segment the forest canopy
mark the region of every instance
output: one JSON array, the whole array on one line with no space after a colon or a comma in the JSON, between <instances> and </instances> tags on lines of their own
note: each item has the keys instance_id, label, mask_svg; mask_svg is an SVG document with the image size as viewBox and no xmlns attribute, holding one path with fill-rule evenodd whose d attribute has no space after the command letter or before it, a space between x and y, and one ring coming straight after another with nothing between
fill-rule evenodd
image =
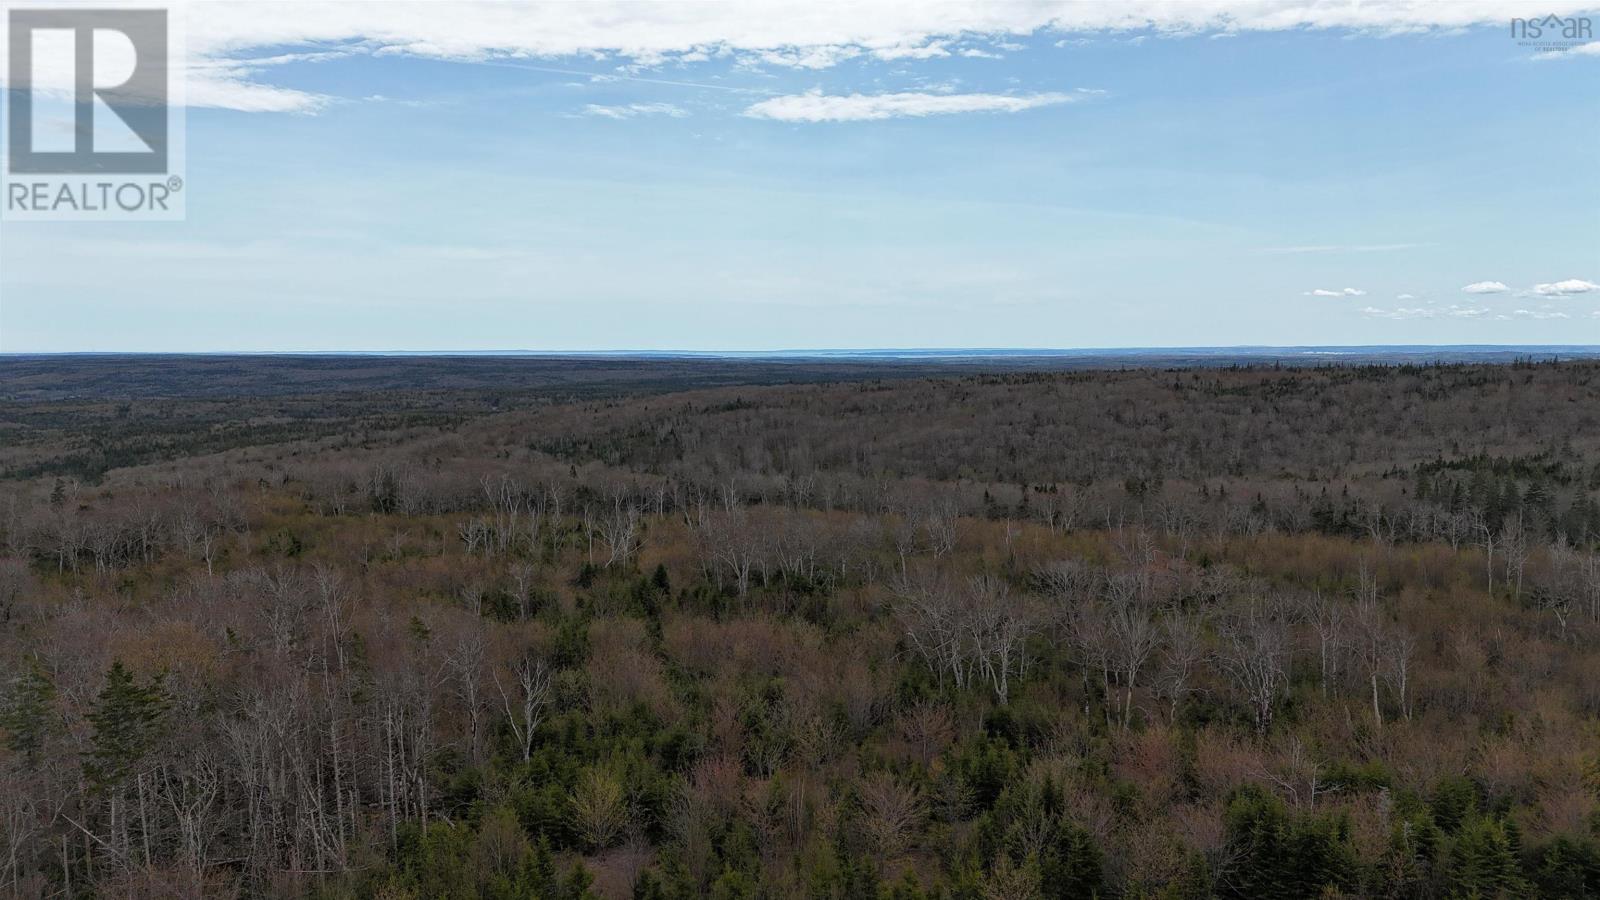
<instances>
[{"instance_id":1,"label":"forest canopy","mask_svg":"<svg viewBox=\"0 0 1600 900\"><path fill-rule=\"evenodd\" d=\"M0 883L15 896L509 898L1588 897L1600 888L1600 363L1146 367L1112 371L866 367L799 374L637 361L562 380L415 384L392 371L330 369L266 394L176 370L134 370L127 388L89 364L68 396L19 377L0 404Z\"/></svg>"}]
</instances>

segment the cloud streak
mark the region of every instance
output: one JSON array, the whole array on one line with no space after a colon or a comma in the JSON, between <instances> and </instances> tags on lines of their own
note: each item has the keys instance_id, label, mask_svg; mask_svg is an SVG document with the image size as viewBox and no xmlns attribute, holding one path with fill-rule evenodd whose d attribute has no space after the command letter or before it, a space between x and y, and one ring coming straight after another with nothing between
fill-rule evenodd
<instances>
[{"instance_id":1,"label":"cloud streak","mask_svg":"<svg viewBox=\"0 0 1600 900\"><path fill-rule=\"evenodd\" d=\"M813 91L802 94L780 96L761 101L747 108L743 115L753 118L805 123L877 121L898 118L980 112L999 112L1014 113L1037 108L1074 102L1078 95L1058 92L1018 95L976 93L960 94L907 93L828 95Z\"/></svg>"},{"instance_id":2,"label":"cloud streak","mask_svg":"<svg viewBox=\"0 0 1600 900\"><path fill-rule=\"evenodd\" d=\"M1332 253L1360 253L1387 252L1435 246L1431 243L1394 243L1388 244L1342 245L1329 244L1323 245L1308 245L1260 248L1255 252L1272 255L1325 254Z\"/></svg>"},{"instance_id":3,"label":"cloud streak","mask_svg":"<svg viewBox=\"0 0 1600 900\"><path fill-rule=\"evenodd\" d=\"M1490 310L1482 307L1452 305L1448 307L1401 307L1390 309L1385 309L1374 307L1365 307L1360 312L1368 318L1378 318L1394 320L1447 318L1480 319L1489 315Z\"/></svg>"},{"instance_id":4,"label":"cloud streak","mask_svg":"<svg viewBox=\"0 0 1600 900\"><path fill-rule=\"evenodd\" d=\"M687 111L671 103L635 103L631 104L610 106L593 104L586 105L583 112L586 116L616 119L626 119L644 116L666 116L674 118L682 118L690 115Z\"/></svg>"}]
</instances>

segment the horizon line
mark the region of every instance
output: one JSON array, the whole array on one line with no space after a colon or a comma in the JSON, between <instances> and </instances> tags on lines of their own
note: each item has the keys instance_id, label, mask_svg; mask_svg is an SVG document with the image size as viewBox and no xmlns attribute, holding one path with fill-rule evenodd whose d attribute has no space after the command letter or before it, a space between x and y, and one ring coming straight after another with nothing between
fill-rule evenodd
<instances>
[{"instance_id":1,"label":"horizon line","mask_svg":"<svg viewBox=\"0 0 1600 900\"><path fill-rule=\"evenodd\" d=\"M1541 344L1281 344L1187 345L1132 345L1089 347L805 347L773 349L572 349L548 350L513 348L481 349L281 349L259 350L0 350L0 358L54 356L325 356L544 357L785 358L905 355L926 356L1042 356L1096 354L1141 354L1187 352L1362 352L1368 353L1445 351L1456 352L1562 352L1600 353L1600 343Z\"/></svg>"}]
</instances>

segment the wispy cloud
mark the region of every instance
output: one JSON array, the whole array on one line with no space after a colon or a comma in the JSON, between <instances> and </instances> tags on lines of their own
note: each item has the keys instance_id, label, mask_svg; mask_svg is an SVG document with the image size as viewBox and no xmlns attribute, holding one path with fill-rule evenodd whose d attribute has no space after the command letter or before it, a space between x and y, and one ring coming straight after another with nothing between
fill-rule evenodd
<instances>
[{"instance_id":1,"label":"wispy cloud","mask_svg":"<svg viewBox=\"0 0 1600 900\"><path fill-rule=\"evenodd\" d=\"M871 54L880 60L889 61L908 59L918 60L948 57L950 53L946 46L947 41L932 41L919 46L914 44L904 44L874 49Z\"/></svg>"},{"instance_id":2,"label":"wispy cloud","mask_svg":"<svg viewBox=\"0 0 1600 900\"><path fill-rule=\"evenodd\" d=\"M1367 293L1366 290L1349 287L1340 290L1318 289L1302 292L1305 296L1337 298L1342 297L1356 297L1363 296Z\"/></svg>"},{"instance_id":3,"label":"wispy cloud","mask_svg":"<svg viewBox=\"0 0 1600 900\"><path fill-rule=\"evenodd\" d=\"M826 95L816 90L802 94L780 96L758 102L744 111L745 116L788 122L844 122L885 120L895 118L978 112L1015 112L1072 102L1081 98L1076 94L1055 92L1026 95L988 94L984 93L944 94L914 92L879 94Z\"/></svg>"},{"instance_id":4,"label":"wispy cloud","mask_svg":"<svg viewBox=\"0 0 1600 900\"><path fill-rule=\"evenodd\" d=\"M681 118L689 116L689 112L671 103L635 103L633 104L608 106L604 105L590 104L585 106L583 114L589 116L616 119L625 119L643 116L654 116L663 115L675 118Z\"/></svg>"},{"instance_id":5,"label":"wispy cloud","mask_svg":"<svg viewBox=\"0 0 1600 900\"><path fill-rule=\"evenodd\" d=\"M1282 255L1301 254L1366 253L1395 251L1433 246L1433 243L1393 243L1389 244L1358 244L1354 245L1334 244L1292 246L1259 248L1256 252L1264 254Z\"/></svg>"},{"instance_id":6,"label":"wispy cloud","mask_svg":"<svg viewBox=\"0 0 1600 900\"><path fill-rule=\"evenodd\" d=\"M1370 306L1362 309L1361 313L1370 318L1379 318L1395 320L1449 318L1477 319L1485 317L1490 313L1489 309L1482 307L1453 305L1446 307L1399 307L1391 309L1384 309Z\"/></svg>"},{"instance_id":7,"label":"wispy cloud","mask_svg":"<svg viewBox=\"0 0 1600 900\"><path fill-rule=\"evenodd\" d=\"M1464 293L1477 295L1503 293L1511 289L1505 284L1498 281L1482 281L1469 284L1461 288Z\"/></svg>"},{"instance_id":8,"label":"wispy cloud","mask_svg":"<svg viewBox=\"0 0 1600 900\"><path fill-rule=\"evenodd\" d=\"M802 68L816 70L830 68L842 62L860 56L863 52L860 48L851 46L820 46L816 47L789 47L762 51L744 56L742 61L747 64L761 63L792 68Z\"/></svg>"},{"instance_id":9,"label":"wispy cloud","mask_svg":"<svg viewBox=\"0 0 1600 900\"><path fill-rule=\"evenodd\" d=\"M1372 318L1401 319L1423 317L1432 317L1433 311L1425 308L1412 308L1384 309L1369 306L1362 309L1362 315Z\"/></svg>"},{"instance_id":10,"label":"wispy cloud","mask_svg":"<svg viewBox=\"0 0 1600 900\"><path fill-rule=\"evenodd\" d=\"M1536 53L1531 58L1536 61L1549 61L1600 56L1600 41L1594 41L1565 49Z\"/></svg>"}]
</instances>

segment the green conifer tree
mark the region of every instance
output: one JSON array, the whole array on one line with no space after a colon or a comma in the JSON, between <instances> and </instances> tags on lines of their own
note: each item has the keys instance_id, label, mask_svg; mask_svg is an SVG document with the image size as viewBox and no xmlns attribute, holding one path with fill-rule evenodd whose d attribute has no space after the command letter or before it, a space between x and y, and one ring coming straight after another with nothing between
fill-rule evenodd
<instances>
[{"instance_id":1,"label":"green conifer tree","mask_svg":"<svg viewBox=\"0 0 1600 900\"><path fill-rule=\"evenodd\" d=\"M54 708L55 689L47 674L36 661L12 680L0 701L0 726L8 748L25 759L30 765L36 762L54 720Z\"/></svg>"},{"instance_id":2,"label":"green conifer tree","mask_svg":"<svg viewBox=\"0 0 1600 900\"><path fill-rule=\"evenodd\" d=\"M158 675L147 684L140 685L129 670L118 659L107 673L105 685L88 717L94 730L89 758L84 765L85 772L94 787L103 789L118 785L133 774L158 737L168 704Z\"/></svg>"}]
</instances>

